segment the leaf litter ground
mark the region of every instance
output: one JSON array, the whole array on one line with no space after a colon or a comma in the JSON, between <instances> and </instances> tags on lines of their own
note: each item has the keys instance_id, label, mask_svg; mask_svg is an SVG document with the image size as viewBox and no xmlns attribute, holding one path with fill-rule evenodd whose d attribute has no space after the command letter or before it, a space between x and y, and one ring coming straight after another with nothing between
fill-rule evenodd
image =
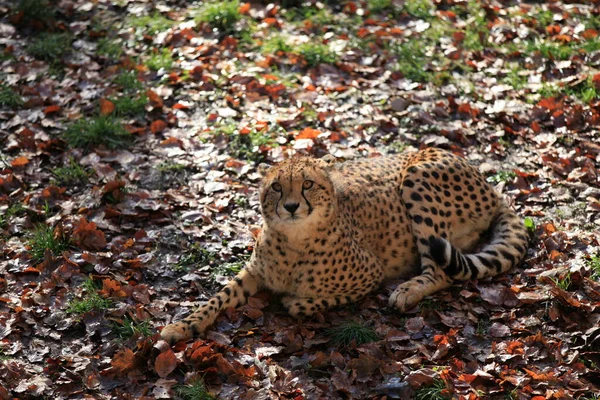
<instances>
[{"instance_id":1,"label":"leaf litter ground","mask_svg":"<svg viewBox=\"0 0 600 400\"><path fill-rule=\"evenodd\" d=\"M599 3L425 0L270 4L266 3L108 2L25 0L0 5L0 159L0 246L0 398L332 398L595 399L600 389L600 265L599 234L600 14ZM258 162L277 162L293 153L353 158L415 150L427 146L443 147L468 158L511 200L531 232L531 246L525 264L498 279L458 284L429 298L404 315L386 307L394 282L355 304L299 322L287 316L275 296L263 292L238 309L225 312L204 338L171 348L158 339L158 328L184 315L215 292L248 260L258 219Z\"/></svg>"}]
</instances>

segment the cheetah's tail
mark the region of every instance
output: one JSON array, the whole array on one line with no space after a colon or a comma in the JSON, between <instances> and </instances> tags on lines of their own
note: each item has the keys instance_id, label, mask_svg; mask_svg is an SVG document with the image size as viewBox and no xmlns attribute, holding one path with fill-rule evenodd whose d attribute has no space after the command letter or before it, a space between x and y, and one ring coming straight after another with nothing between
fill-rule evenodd
<instances>
[{"instance_id":1,"label":"cheetah's tail","mask_svg":"<svg viewBox=\"0 0 600 400\"><path fill-rule=\"evenodd\" d=\"M521 262L527 252L528 236L525 226L515 212L503 203L492 228L491 240L479 252L472 254L463 254L443 238L430 236L429 240L431 257L451 277L458 280L466 280L494 276L507 271Z\"/></svg>"}]
</instances>

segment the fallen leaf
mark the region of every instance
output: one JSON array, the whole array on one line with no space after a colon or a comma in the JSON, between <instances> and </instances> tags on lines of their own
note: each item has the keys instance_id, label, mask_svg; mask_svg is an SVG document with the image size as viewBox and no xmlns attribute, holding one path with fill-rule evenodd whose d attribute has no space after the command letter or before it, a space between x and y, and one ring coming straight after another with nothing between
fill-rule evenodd
<instances>
[{"instance_id":1,"label":"fallen leaf","mask_svg":"<svg viewBox=\"0 0 600 400\"><path fill-rule=\"evenodd\" d=\"M154 364L155 370L160 377L164 378L170 374L177 366L178 362L177 358L172 350L170 348L158 355L156 359Z\"/></svg>"},{"instance_id":2,"label":"fallen leaf","mask_svg":"<svg viewBox=\"0 0 600 400\"><path fill-rule=\"evenodd\" d=\"M11 165L14 167L20 167L28 164L29 163L29 159L26 157L22 156L16 158L11 161Z\"/></svg>"},{"instance_id":3,"label":"fallen leaf","mask_svg":"<svg viewBox=\"0 0 600 400\"><path fill-rule=\"evenodd\" d=\"M167 125L164 121L160 120L156 120L151 123L151 127L150 128L152 133L155 134L163 132L167 126Z\"/></svg>"},{"instance_id":4,"label":"fallen leaf","mask_svg":"<svg viewBox=\"0 0 600 400\"><path fill-rule=\"evenodd\" d=\"M114 111L115 107L114 103L106 99L102 98L99 100L100 110L100 114L105 116L109 115Z\"/></svg>"}]
</instances>

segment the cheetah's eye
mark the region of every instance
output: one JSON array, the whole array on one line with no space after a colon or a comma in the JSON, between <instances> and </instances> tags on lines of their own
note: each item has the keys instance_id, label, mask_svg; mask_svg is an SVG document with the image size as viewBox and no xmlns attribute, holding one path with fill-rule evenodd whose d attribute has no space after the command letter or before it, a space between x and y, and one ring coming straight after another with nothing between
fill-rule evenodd
<instances>
[{"instance_id":1,"label":"cheetah's eye","mask_svg":"<svg viewBox=\"0 0 600 400\"><path fill-rule=\"evenodd\" d=\"M307 190L313 187L314 182L310 180L307 180L303 182L302 188L306 190Z\"/></svg>"},{"instance_id":2,"label":"cheetah's eye","mask_svg":"<svg viewBox=\"0 0 600 400\"><path fill-rule=\"evenodd\" d=\"M276 182L274 182L271 186L274 191L276 192L280 192L282 191L282 187L280 183Z\"/></svg>"}]
</instances>

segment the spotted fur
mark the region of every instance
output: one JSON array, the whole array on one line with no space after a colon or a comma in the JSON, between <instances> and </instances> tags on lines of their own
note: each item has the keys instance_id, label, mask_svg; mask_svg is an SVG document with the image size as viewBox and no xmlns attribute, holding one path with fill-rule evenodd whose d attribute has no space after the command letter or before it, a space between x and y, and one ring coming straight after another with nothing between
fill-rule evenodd
<instances>
[{"instance_id":1,"label":"spotted fur","mask_svg":"<svg viewBox=\"0 0 600 400\"><path fill-rule=\"evenodd\" d=\"M409 309L426 296L450 286L454 280L465 280L497 275L520 263L526 252L527 239L526 230L518 217L503 201L477 170L463 159L445 151L431 148L417 153L357 160L340 163L309 158L294 158L283 162L267 171L260 190L261 211L264 223L249 264L220 292L206 304L181 321L167 326L162 331L162 337L171 343L203 332L223 309L244 304L248 298L262 288L285 294L281 301L292 316L305 316L354 301L374 290L385 280L402 278L409 279L397 287L389 299L389 305L401 311ZM481 246L481 235L490 231L490 239Z\"/></svg>"}]
</instances>

